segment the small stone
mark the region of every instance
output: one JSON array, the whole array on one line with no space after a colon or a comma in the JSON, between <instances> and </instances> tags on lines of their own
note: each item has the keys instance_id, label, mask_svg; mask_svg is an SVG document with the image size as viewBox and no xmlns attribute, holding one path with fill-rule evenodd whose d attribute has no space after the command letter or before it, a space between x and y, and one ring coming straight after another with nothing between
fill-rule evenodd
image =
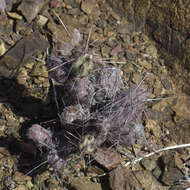
<instances>
[{"instance_id":1,"label":"small stone","mask_svg":"<svg viewBox=\"0 0 190 190\"><path fill-rule=\"evenodd\" d=\"M0 11L4 11L6 7L6 3L5 0L1 0L0 3Z\"/></svg>"},{"instance_id":2,"label":"small stone","mask_svg":"<svg viewBox=\"0 0 190 190\"><path fill-rule=\"evenodd\" d=\"M182 94L178 96L177 101L177 103L174 107L173 105L173 109L179 117L184 118L188 120L189 120L190 114L190 96L187 96L186 94Z\"/></svg>"},{"instance_id":3,"label":"small stone","mask_svg":"<svg viewBox=\"0 0 190 190\"><path fill-rule=\"evenodd\" d=\"M18 182L22 182L30 180L32 178L30 176L24 175L21 173L17 171L15 171L13 178L13 180L17 182L18 184Z\"/></svg>"},{"instance_id":4,"label":"small stone","mask_svg":"<svg viewBox=\"0 0 190 190\"><path fill-rule=\"evenodd\" d=\"M91 38L92 41L98 41L99 44L101 44L105 42L106 41L106 37L103 36L102 32L98 33L97 32L93 32Z\"/></svg>"},{"instance_id":5,"label":"small stone","mask_svg":"<svg viewBox=\"0 0 190 190\"><path fill-rule=\"evenodd\" d=\"M160 127L155 120L153 120L149 119L146 124L147 130L148 128L151 132L151 134L152 132L154 136L158 138L160 138L163 134L163 132Z\"/></svg>"},{"instance_id":6,"label":"small stone","mask_svg":"<svg viewBox=\"0 0 190 190\"><path fill-rule=\"evenodd\" d=\"M32 62L29 62L24 66L28 69L32 69L35 64L35 62L31 61Z\"/></svg>"},{"instance_id":7,"label":"small stone","mask_svg":"<svg viewBox=\"0 0 190 190\"><path fill-rule=\"evenodd\" d=\"M165 171L163 175L161 180L164 184L169 185L174 185L175 183L176 182L180 180L181 179L183 179L183 175L181 171L179 169L175 168L170 168L166 171Z\"/></svg>"},{"instance_id":8,"label":"small stone","mask_svg":"<svg viewBox=\"0 0 190 190\"><path fill-rule=\"evenodd\" d=\"M140 189L141 187L141 183L140 185L138 181L137 180L136 178L135 180L135 175L133 174L132 176L132 173L127 171L126 168L123 168L119 167L115 169L110 172L109 179L109 184L111 188L111 190L121 190L136 189Z\"/></svg>"},{"instance_id":9,"label":"small stone","mask_svg":"<svg viewBox=\"0 0 190 190\"><path fill-rule=\"evenodd\" d=\"M157 166L152 172L153 176L157 179L159 179L162 174L162 170Z\"/></svg>"},{"instance_id":10,"label":"small stone","mask_svg":"<svg viewBox=\"0 0 190 190\"><path fill-rule=\"evenodd\" d=\"M72 189L83 190L90 190L88 189L93 190L102 190L101 184L99 183L93 183L93 182L89 180L85 180L87 179L83 177L74 177L76 178L72 178L70 182L72 187L74 188Z\"/></svg>"},{"instance_id":11,"label":"small stone","mask_svg":"<svg viewBox=\"0 0 190 190\"><path fill-rule=\"evenodd\" d=\"M17 75L17 80L18 84L23 85L25 84L28 77L27 76L27 70L23 68L22 68L21 72L20 70L18 77Z\"/></svg>"},{"instance_id":12,"label":"small stone","mask_svg":"<svg viewBox=\"0 0 190 190\"><path fill-rule=\"evenodd\" d=\"M122 20L120 24L117 28L117 32L123 34L130 34L135 31L135 24L130 22L127 22L126 20L123 20L123 22Z\"/></svg>"},{"instance_id":13,"label":"small stone","mask_svg":"<svg viewBox=\"0 0 190 190\"><path fill-rule=\"evenodd\" d=\"M156 169L157 164L155 159L143 159L141 162L142 164L146 169L147 170L152 171L155 167Z\"/></svg>"},{"instance_id":14,"label":"small stone","mask_svg":"<svg viewBox=\"0 0 190 190\"><path fill-rule=\"evenodd\" d=\"M66 8L71 10L72 8L72 6L70 5L66 5Z\"/></svg>"},{"instance_id":15,"label":"small stone","mask_svg":"<svg viewBox=\"0 0 190 190\"><path fill-rule=\"evenodd\" d=\"M50 7L52 8L56 8L65 7L65 3L59 0L51 0L50 3Z\"/></svg>"},{"instance_id":16,"label":"small stone","mask_svg":"<svg viewBox=\"0 0 190 190\"><path fill-rule=\"evenodd\" d=\"M88 16L87 15L83 15L79 17L79 22L84 25L86 25L88 22Z\"/></svg>"},{"instance_id":17,"label":"small stone","mask_svg":"<svg viewBox=\"0 0 190 190\"><path fill-rule=\"evenodd\" d=\"M3 41L0 41L0 56L2 56L6 51L5 45Z\"/></svg>"},{"instance_id":18,"label":"small stone","mask_svg":"<svg viewBox=\"0 0 190 190\"><path fill-rule=\"evenodd\" d=\"M112 10L111 9L111 13L110 13L112 17L118 21L122 20L121 19L121 18L117 13Z\"/></svg>"},{"instance_id":19,"label":"small stone","mask_svg":"<svg viewBox=\"0 0 190 190\"><path fill-rule=\"evenodd\" d=\"M7 12L8 16L14 19L21 20L22 20L22 16L15 12Z\"/></svg>"},{"instance_id":20,"label":"small stone","mask_svg":"<svg viewBox=\"0 0 190 190\"><path fill-rule=\"evenodd\" d=\"M21 3L18 8L19 12L20 10L28 22L31 22L37 15L40 10L41 10L45 3L45 0L25 0L21 1Z\"/></svg>"},{"instance_id":21,"label":"small stone","mask_svg":"<svg viewBox=\"0 0 190 190\"><path fill-rule=\"evenodd\" d=\"M30 189L32 189L34 186L32 182L30 181L32 180L28 180L26 184L26 186Z\"/></svg>"},{"instance_id":22,"label":"small stone","mask_svg":"<svg viewBox=\"0 0 190 190\"><path fill-rule=\"evenodd\" d=\"M48 18L42 15L39 15L37 23L42 27L47 23L48 19Z\"/></svg>"},{"instance_id":23,"label":"small stone","mask_svg":"<svg viewBox=\"0 0 190 190\"><path fill-rule=\"evenodd\" d=\"M48 78L48 73L45 65L40 64L42 63L37 63L34 67L33 71L31 73L32 76L36 76L41 77Z\"/></svg>"},{"instance_id":24,"label":"small stone","mask_svg":"<svg viewBox=\"0 0 190 190\"><path fill-rule=\"evenodd\" d=\"M44 144L51 147L53 143L52 142L52 135L51 131L48 130L44 128L37 124L33 124L28 130L27 135L28 138L32 140L39 146L44 146Z\"/></svg>"},{"instance_id":25,"label":"small stone","mask_svg":"<svg viewBox=\"0 0 190 190\"><path fill-rule=\"evenodd\" d=\"M118 44L117 46L112 49L111 54L113 56L117 56L120 51L121 53L121 44Z\"/></svg>"},{"instance_id":26,"label":"small stone","mask_svg":"<svg viewBox=\"0 0 190 190\"><path fill-rule=\"evenodd\" d=\"M81 6L82 11L86 12L85 13L90 15L93 11L96 11L96 2L97 4L96 0L83 0Z\"/></svg>"},{"instance_id":27,"label":"small stone","mask_svg":"<svg viewBox=\"0 0 190 190\"><path fill-rule=\"evenodd\" d=\"M79 8L73 8L69 10L68 9L68 14L75 15L73 16L80 15L81 12ZM79 18L80 20L80 17Z\"/></svg>"},{"instance_id":28,"label":"small stone","mask_svg":"<svg viewBox=\"0 0 190 190\"><path fill-rule=\"evenodd\" d=\"M109 149L105 150L101 149L98 149L95 154L94 157L94 158L96 161L107 169L110 170L117 167L119 164L120 166L121 160L119 154L113 149Z\"/></svg>"},{"instance_id":29,"label":"small stone","mask_svg":"<svg viewBox=\"0 0 190 190\"><path fill-rule=\"evenodd\" d=\"M109 54L111 50L111 48L105 45L101 48L101 50L102 56L105 57L109 57Z\"/></svg>"},{"instance_id":30,"label":"small stone","mask_svg":"<svg viewBox=\"0 0 190 190\"><path fill-rule=\"evenodd\" d=\"M154 45L150 45L145 49L146 53L147 54L154 58L157 58L158 56L156 47Z\"/></svg>"},{"instance_id":31,"label":"small stone","mask_svg":"<svg viewBox=\"0 0 190 190\"><path fill-rule=\"evenodd\" d=\"M13 190L28 190L28 188L24 185L19 185Z\"/></svg>"}]
</instances>

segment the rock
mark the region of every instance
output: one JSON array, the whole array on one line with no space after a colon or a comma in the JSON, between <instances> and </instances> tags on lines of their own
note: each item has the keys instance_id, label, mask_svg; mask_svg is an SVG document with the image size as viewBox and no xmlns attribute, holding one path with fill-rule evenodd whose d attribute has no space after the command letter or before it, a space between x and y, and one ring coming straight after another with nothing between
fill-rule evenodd
<instances>
[{"instance_id":1,"label":"rock","mask_svg":"<svg viewBox=\"0 0 190 190\"><path fill-rule=\"evenodd\" d=\"M34 67L31 73L31 76L36 76L41 77L48 78L48 74L46 66L40 63L37 63Z\"/></svg>"},{"instance_id":2,"label":"rock","mask_svg":"<svg viewBox=\"0 0 190 190\"><path fill-rule=\"evenodd\" d=\"M116 151L117 150L112 149L108 149L106 150L102 149L98 149L94 155L94 158L96 161L107 169L110 170L116 168L119 164L120 166L121 160L121 159L119 155Z\"/></svg>"},{"instance_id":3,"label":"rock","mask_svg":"<svg viewBox=\"0 0 190 190\"><path fill-rule=\"evenodd\" d=\"M135 31L135 27L134 23L128 22L126 20L122 20L120 24L117 28L117 32L123 34L130 34Z\"/></svg>"},{"instance_id":4,"label":"rock","mask_svg":"<svg viewBox=\"0 0 190 190\"><path fill-rule=\"evenodd\" d=\"M6 51L5 45L3 41L0 40L0 56L2 56Z\"/></svg>"},{"instance_id":5,"label":"rock","mask_svg":"<svg viewBox=\"0 0 190 190\"><path fill-rule=\"evenodd\" d=\"M4 11L6 7L6 1L5 0L1 0L0 3L0 11Z\"/></svg>"},{"instance_id":6,"label":"rock","mask_svg":"<svg viewBox=\"0 0 190 190\"><path fill-rule=\"evenodd\" d=\"M44 128L37 124L33 124L28 130L27 135L27 137L31 140L36 143L36 145L40 146L44 146L45 145L51 147L53 145L52 138L53 135L52 135L51 131Z\"/></svg>"},{"instance_id":7,"label":"rock","mask_svg":"<svg viewBox=\"0 0 190 190\"><path fill-rule=\"evenodd\" d=\"M153 120L149 119L146 124L146 128L150 130L153 135L158 138L160 138L163 134L163 132L158 124L159 123Z\"/></svg>"},{"instance_id":8,"label":"rock","mask_svg":"<svg viewBox=\"0 0 190 190\"><path fill-rule=\"evenodd\" d=\"M173 105L173 110L175 111L178 116L188 120L190 119L190 96L183 94L182 94L178 96L176 105L174 107Z\"/></svg>"},{"instance_id":9,"label":"rock","mask_svg":"<svg viewBox=\"0 0 190 190\"><path fill-rule=\"evenodd\" d=\"M164 187L153 177L149 171L129 171L125 168L118 167L118 168L110 172L109 183L112 190L121 190L142 189L146 189L148 190L152 188L152 189L157 190L167 190L168 188L169 187Z\"/></svg>"},{"instance_id":10,"label":"rock","mask_svg":"<svg viewBox=\"0 0 190 190\"><path fill-rule=\"evenodd\" d=\"M56 8L54 9L58 8L61 8L65 6L65 3L59 0L51 0L50 3L50 7L52 8Z\"/></svg>"},{"instance_id":11,"label":"rock","mask_svg":"<svg viewBox=\"0 0 190 190\"><path fill-rule=\"evenodd\" d=\"M118 44L117 46L113 48L110 54L113 56L117 56L119 52L121 52L122 51L121 46L121 44Z\"/></svg>"},{"instance_id":12,"label":"rock","mask_svg":"<svg viewBox=\"0 0 190 190\"><path fill-rule=\"evenodd\" d=\"M179 118L178 124L179 122L178 128L176 131L175 129L173 133L176 135L176 139L178 143L178 144L189 143L190 141L189 131L190 131L189 127L190 121L188 120L182 119L184 118Z\"/></svg>"},{"instance_id":13,"label":"rock","mask_svg":"<svg viewBox=\"0 0 190 190\"><path fill-rule=\"evenodd\" d=\"M86 25L88 22L88 16L84 14L85 15L81 15L79 18L79 22L83 25Z\"/></svg>"},{"instance_id":14,"label":"rock","mask_svg":"<svg viewBox=\"0 0 190 190\"><path fill-rule=\"evenodd\" d=\"M6 77L10 78L13 77L16 72L17 72L18 68L27 63L27 61L37 54L41 51L43 51L48 47L48 43L45 39L41 38L39 33L37 32L36 32L31 35L25 37L18 42L17 42L15 46L8 50L6 54L0 59L0 77Z\"/></svg>"},{"instance_id":15,"label":"rock","mask_svg":"<svg viewBox=\"0 0 190 190\"><path fill-rule=\"evenodd\" d=\"M28 25L28 23L24 21L24 19L20 20L16 20L15 24L16 22L15 27L16 33L21 35L22 38L24 33L25 35L25 30ZM27 30L28 34L31 34L33 32L31 28L29 28L28 32ZM16 40L15 42L17 42Z\"/></svg>"},{"instance_id":16,"label":"rock","mask_svg":"<svg viewBox=\"0 0 190 190\"><path fill-rule=\"evenodd\" d=\"M156 166L157 162L156 164L156 159L150 158L152 159L143 159L141 162L141 163L145 168L147 170L151 171L156 168L157 164Z\"/></svg>"},{"instance_id":17,"label":"rock","mask_svg":"<svg viewBox=\"0 0 190 190\"><path fill-rule=\"evenodd\" d=\"M182 173L179 169L175 168L169 168L167 172L166 170L163 175L161 180L164 184L169 185L173 185L178 181L183 178L183 174Z\"/></svg>"},{"instance_id":18,"label":"rock","mask_svg":"<svg viewBox=\"0 0 190 190\"><path fill-rule=\"evenodd\" d=\"M14 19L22 20L22 16L15 12L7 12L8 16Z\"/></svg>"},{"instance_id":19,"label":"rock","mask_svg":"<svg viewBox=\"0 0 190 190\"><path fill-rule=\"evenodd\" d=\"M104 58L109 57L109 54L111 50L111 48L105 45L101 48L102 57L103 55Z\"/></svg>"},{"instance_id":20,"label":"rock","mask_svg":"<svg viewBox=\"0 0 190 190\"><path fill-rule=\"evenodd\" d=\"M19 185L15 188L13 189L15 190L28 190L28 188L24 185Z\"/></svg>"},{"instance_id":21,"label":"rock","mask_svg":"<svg viewBox=\"0 0 190 190\"><path fill-rule=\"evenodd\" d=\"M47 21L48 23L48 18L42 15L39 15L37 23L42 27L45 25L46 25Z\"/></svg>"},{"instance_id":22,"label":"rock","mask_svg":"<svg viewBox=\"0 0 190 190\"><path fill-rule=\"evenodd\" d=\"M18 183L26 181L31 180L31 177L27 176L28 175L23 175L23 174L17 171L14 173L13 180L16 181Z\"/></svg>"},{"instance_id":23,"label":"rock","mask_svg":"<svg viewBox=\"0 0 190 190\"><path fill-rule=\"evenodd\" d=\"M82 178L76 177L78 178L72 178L70 182L70 186L74 188L72 189L83 190L90 190L88 189L93 190L102 190L101 184L99 183L94 183L89 180L85 179L86 178Z\"/></svg>"},{"instance_id":24,"label":"rock","mask_svg":"<svg viewBox=\"0 0 190 190\"><path fill-rule=\"evenodd\" d=\"M17 75L17 80L18 84L24 85L26 83L27 79L27 74L28 76L27 70L23 68L24 69L21 69L18 76Z\"/></svg>"},{"instance_id":25,"label":"rock","mask_svg":"<svg viewBox=\"0 0 190 190\"><path fill-rule=\"evenodd\" d=\"M153 176L157 179L159 180L163 172L162 171L158 165L152 172Z\"/></svg>"},{"instance_id":26,"label":"rock","mask_svg":"<svg viewBox=\"0 0 190 190\"><path fill-rule=\"evenodd\" d=\"M20 5L19 4L18 10L21 11L24 16L28 22L31 22L37 15L44 5L46 1L44 0L23 0Z\"/></svg>"},{"instance_id":27,"label":"rock","mask_svg":"<svg viewBox=\"0 0 190 190\"><path fill-rule=\"evenodd\" d=\"M96 2L97 4L96 0L83 0L81 6L82 12L83 10L86 14L90 15L93 11L97 10Z\"/></svg>"}]
</instances>

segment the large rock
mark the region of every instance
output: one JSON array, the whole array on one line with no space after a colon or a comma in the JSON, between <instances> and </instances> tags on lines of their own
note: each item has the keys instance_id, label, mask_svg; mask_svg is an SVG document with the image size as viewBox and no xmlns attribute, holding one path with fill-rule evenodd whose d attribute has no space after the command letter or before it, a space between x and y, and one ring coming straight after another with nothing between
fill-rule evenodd
<instances>
[{"instance_id":1,"label":"large rock","mask_svg":"<svg viewBox=\"0 0 190 190\"><path fill-rule=\"evenodd\" d=\"M19 4L18 10L21 11L24 16L28 22L30 22L37 16L39 12L42 8L46 2L46 0L23 0L20 5Z\"/></svg>"},{"instance_id":2,"label":"large rock","mask_svg":"<svg viewBox=\"0 0 190 190\"><path fill-rule=\"evenodd\" d=\"M45 39L41 38L39 32L36 32L28 36L24 37L19 41L11 48L4 54L0 60L0 78L3 77L8 78L12 78L14 75L22 65L26 64L28 60L32 58L32 56L34 56L47 48L49 44L48 43Z\"/></svg>"}]
</instances>

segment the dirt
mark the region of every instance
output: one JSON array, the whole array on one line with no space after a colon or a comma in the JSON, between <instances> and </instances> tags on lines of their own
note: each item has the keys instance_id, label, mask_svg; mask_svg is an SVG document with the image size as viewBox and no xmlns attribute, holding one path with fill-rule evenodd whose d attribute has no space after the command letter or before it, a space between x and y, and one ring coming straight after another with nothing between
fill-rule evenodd
<instances>
[{"instance_id":1,"label":"dirt","mask_svg":"<svg viewBox=\"0 0 190 190\"><path fill-rule=\"evenodd\" d=\"M43 0L37 1L3 0L0 4L0 145L0 189L29 190L46 189L75 190L96 189L100 190L159 189L164 190L187 189L190 185L188 171L190 156L190 148L184 148L165 151L154 155L126 167L126 163L162 148L190 142L190 122L189 71L187 65L189 54L188 26L184 19L187 11L187 4L173 2L169 10L172 15L171 20L171 28L167 28L167 23L170 23L169 18L165 11L168 5L162 1L162 5L148 0L141 1L135 0L130 4L121 0L116 5L113 1L83 0ZM27 130L34 124L39 124L52 132L56 127L61 127L51 82L50 78L54 77L57 90L58 103L63 99L72 101L70 96L66 96L62 85L67 79L67 72L56 72L52 69L59 65L55 59L61 56L67 60L78 57L85 48L88 43L87 59L81 59L74 64L73 69L77 76L86 77L100 65L109 67L113 66L121 69L123 82L126 88L137 85L141 82L149 94L149 99L155 99L149 101L142 117L145 139L130 146L113 146L102 149L93 154L84 149L85 137L80 152L69 156L67 163L63 168L57 170L41 158L43 150L31 143L27 136ZM77 107L70 106L71 112L62 112L67 121L84 116L76 113ZM82 91L79 83L77 91L81 100L88 94L93 92ZM51 65L47 66L49 56L54 59ZM91 59L94 52L98 55L95 59ZM167 46L168 40L172 36L170 46ZM178 15L182 17L183 22L180 22ZM165 32L171 36L164 36ZM158 25L163 27L154 28ZM91 34L88 44L89 33ZM77 45L78 51L74 50ZM101 99L101 95L97 98Z\"/></svg>"}]
</instances>

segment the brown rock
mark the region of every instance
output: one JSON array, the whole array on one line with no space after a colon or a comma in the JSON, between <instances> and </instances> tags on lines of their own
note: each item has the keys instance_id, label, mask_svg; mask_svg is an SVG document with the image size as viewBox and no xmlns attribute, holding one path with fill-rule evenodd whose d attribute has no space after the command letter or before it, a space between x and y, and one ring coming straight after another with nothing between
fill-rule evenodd
<instances>
[{"instance_id":1,"label":"brown rock","mask_svg":"<svg viewBox=\"0 0 190 190\"><path fill-rule=\"evenodd\" d=\"M16 19L21 20L22 18L22 16L15 12L7 12L8 16L14 19Z\"/></svg>"},{"instance_id":2,"label":"brown rock","mask_svg":"<svg viewBox=\"0 0 190 190\"><path fill-rule=\"evenodd\" d=\"M48 18L42 15L39 15L37 23L39 24L39 26L43 27L45 24L46 26L46 24L48 20Z\"/></svg>"},{"instance_id":3,"label":"brown rock","mask_svg":"<svg viewBox=\"0 0 190 190\"><path fill-rule=\"evenodd\" d=\"M1 0L0 3L0 11L4 11L6 7L6 3L5 0Z\"/></svg>"},{"instance_id":4,"label":"brown rock","mask_svg":"<svg viewBox=\"0 0 190 190\"><path fill-rule=\"evenodd\" d=\"M98 149L95 154L94 157L94 158L98 163L102 165L109 170L110 170L117 167L121 162L121 160L119 154L113 149L108 149L106 150L102 149Z\"/></svg>"},{"instance_id":5,"label":"brown rock","mask_svg":"<svg viewBox=\"0 0 190 190\"><path fill-rule=\"evenodd\" d=\"M122 168L118 167L117 169L113 170L110 174L109 182L110 184L111 189L116 190L121 190L140 189L145 189L150 190L148 189L161 190L166 190L170 188L166 187L163 187L151 174L151 172L147 171L132 171L134 172L129 171L125 168Z\"/></svg>"},{"instance_id":6,"label":"brown rock","mask_svg":"<svg viewBox=\"0 0 190 190\"><path fill-rule=\"evenodd\" d=\"M18 185L14 190L28 190L28 188L24 185L20 184L22 185Z\"/></svg>"},{"instance_id":7,"label":"brown rock","mask_svg":"<svg viewBox=\"0 0 190 190\"><path fill-rule=\"evenodd\" d=\"M117 46L112 49L111 54L113 56L117 56L119 52L121 52L122 51L121 46L121 44L118 44Z\"/></svg>"},{"instance_id":8,"label":"brown rock","mask_svg":"<svg viewBox=\"0 0 190 190\"><path fill-rule=\"evenodd\" d=\"M27 181L31 179L31 177L24 175L21 173L17 171L14 173L13 180L17 182L22 182Z\"/></svg>"},{"instance_id":9,"label":"brown rock","mask_svg":"<svg viewBox=\"0 0 190 190\"><path fill-rule=\"evenodd\" d=\"M99 9L99 7L96 0L83 0L81 4L81 8L83 12L84 11L88 16L93 18L93 20L96 20L99 16L101 13Z\"/></svg>"},{"instance_id":10,"label":"brown rock","mask_svg":"<svg viewBox=\"0 0 190 190\"><path fill-rule=\"evenodd\" d=\"M162 182L166 184L167 185L173 185L178 181L183 178L183 174L182 173L179 169L175 168L170 168L166 171L165 171L162 177Z\"/></svg>"},{"instance_id":11,"label":"brown rock","mask_svg":"<svg viewBox=\"0 0 190 190\"><path fill-rule=\"evenodd\" d=\"M178 96L177 103L174 107L173 105L173 110L175 111L178 116L188 120L190 119L190 96L184 95L186 94L182 94Z\"/></svg>"},{"instance_id":12,"label":"brown rock","mask_svg":"<svg viewBox=\"0 0 190 190\"><path fill-rule=\"evenodd\" d=\"M85 13L90 14L94 11L96 10L96 0L83 0L81 6L81 8Z\"/></svg>"},{"instance_id":13,"label":"brown rock","mask_svg":"<svg viewBox=\"0 0 190 190\"><path fill-rule=\"evenodd\" d=\"M70 185L74 188L72 189L83 190L90 190L88 189L93 190L102 190L101 184L99 183L94 183L84 178L72 178L71 183Z\"/></svg>"},{"instance_id":14,"label":"brown rock","mask_svg":"<svg viewBox=\"0 0 190 190\"><path fill-rule=\"evenodd\" d=\"M31 22L37 15L44 5L45 4L45 0L23 0L18 8L19 12L20 10L28 22Z\"/></svg>"},{"instance_id":15,"label":"brown rock","mask_svg":"<svg viewBox=\"0 0 190 190\"><path fill-rule=\"evenodd\" d=\"M1 56L6 52L5 43L4 42L0 40L0 56Z\"/></svg>"},{"instance_id":16,"label":"brown rock","mask_svg":"<svg viewBox=\"0 0 190 190\"><path fill-rule=\"evenodd\" d=\"M16 45L9 50L7 52L0 60L0 77L11 77L16 73L18 68L22 65L26 64L29 59L41 51L45 50L48 46L48 42L44 39L41 38L39 33L37 32L36 32L29 36L27 36L25 37L18 42L17 41Z\"/></svg>"}]
</instances>

